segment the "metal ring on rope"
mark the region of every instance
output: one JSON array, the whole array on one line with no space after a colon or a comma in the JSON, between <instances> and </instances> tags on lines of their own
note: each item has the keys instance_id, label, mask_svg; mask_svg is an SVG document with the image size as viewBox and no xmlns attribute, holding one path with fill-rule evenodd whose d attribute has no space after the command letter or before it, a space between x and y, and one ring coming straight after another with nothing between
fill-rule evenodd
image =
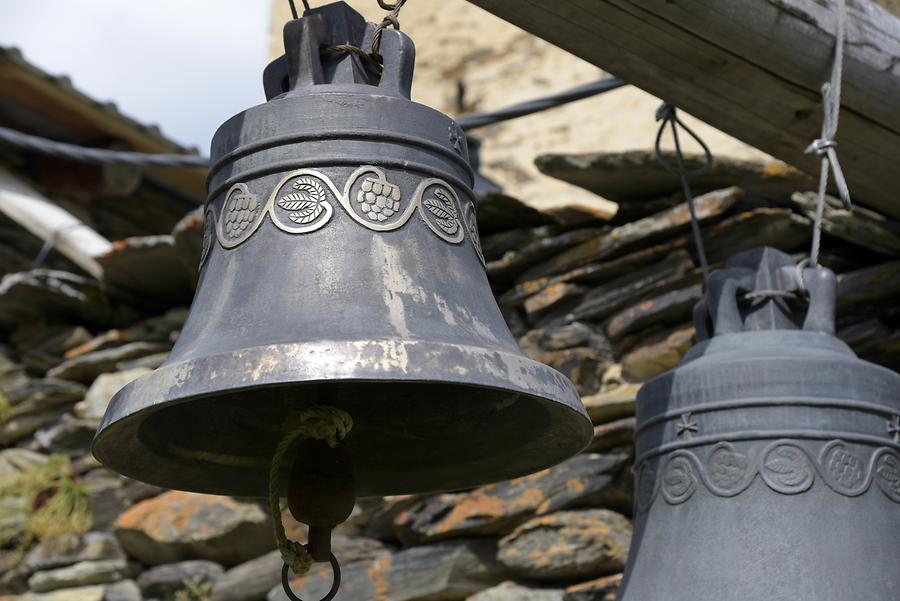
<instances>
[{"instance_id":1,"label":"metal ring on rope","mask_svg":"<svg viewBox=\"0 0 900 601\"><path fill-rule=\"evenodd\" d=\"M331 587L327 594L319 600L321 601L331 601L336 595L340 587L341 581L341 574L340 565L333 552L328 559L333 571L333 582ZM291 587L289 577L289 566L285 563L282 568L281 579L284 592L291 601L305 601L294 593Z\"/></svg>"}]
</instances>

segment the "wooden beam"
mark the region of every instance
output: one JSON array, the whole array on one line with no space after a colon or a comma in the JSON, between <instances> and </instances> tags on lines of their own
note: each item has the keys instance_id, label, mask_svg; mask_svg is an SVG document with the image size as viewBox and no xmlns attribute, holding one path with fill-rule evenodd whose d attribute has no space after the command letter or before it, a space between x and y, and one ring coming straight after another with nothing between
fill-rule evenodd
<instances>
[{"instance_id":1,"label":"wooden beam","mask_svg":"<svg viewBox=\"0 0 900 601\"><path fill-rule=\"evenodd\" d=\"M802 152L819 134L822 120L820 86L828 77L833 56L836 7L834 0L469 0L476 5L532 33L675 105L725 132L810 173L818 173L818 160ZM900 19L868 0L847 0L848 18L838 152L854 198L893 217L900 217L900 28Z\"/></svg>"},{"instance_id":2,"label":"wooden beam","mask_svg":"<svg viewBox=\"0 0 900 601\"><path fill-rule=\"evenodd\" d=\"M179 153L187 150L163 136L157 126L145 126L122 114L114 104L99 102L76 90L67 77L50 76L27 62L17 50L0 47L0 87L4 101L22 108L45 120L69 135L64 141L90 146L108 147L112 141L123 143L130 150L149 153ZM199 198L206 197L205 185L206 168L152 168L148 171Z\"/></svg>"},{"instance_id":3,"label":"wooden beam","mask_svg":"<svg viewBox=\"0 0 900 601\"><path fill-rule=\"evenodd\" d=\"M113 248L110 242L74 216L46 198L24 181L4 169L0 168L0 211L29 231L44 241L53 240L54 248L82 268L89 274L99 279L102 275L103 269L95 258L109 252Z\"/></svg>"}]
</instances>

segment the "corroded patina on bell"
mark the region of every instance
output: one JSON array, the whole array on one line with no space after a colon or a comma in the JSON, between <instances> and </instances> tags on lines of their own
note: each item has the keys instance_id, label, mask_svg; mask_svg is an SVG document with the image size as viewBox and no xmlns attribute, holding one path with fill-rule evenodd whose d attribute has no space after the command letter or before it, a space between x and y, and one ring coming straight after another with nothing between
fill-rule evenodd
<instances>
[{"instance_id":1,"label":"corroded patina on bell","mask_svg":"<svg viewBox=\"0 0 900 601\"><path fill-rule=\"evenodd\" d=\"M285 27L286 55L269 66L264 77L268 101L228 119L214 136L199 286L181 336L164 365L121 390L112 401L94 442L94 453L105 464L131 477L172 488L233 495L264 495L273 451L287 417L312 404L337 406L351 414L355 425L345 442L352 454L357 496L455 489L518 476L549 466L581 450L592 438L591 424L571 383L558 372L523 355L501 317L484 272L464 133L450 117L409 100L414 60L414 46L402 32L383 30L380 65L334 46L370 47L374 28L342 2L310 11Z\"/></svg>"},{"instance_id":2,"label":"corroded patina on bell","mask_svg":"<svg viewBox=\"0 0 900 601\"><path fill-rule=\"evenodd\" d=\"M646 383L637 399L635 530L620 601L700 601L776 599L799 601L896 600L900 577L900 374L862 360L835 336L835 275L825 268L799 270L790 256L773 249L758 249L734 256L724 269L711 274L706 300L694 311L699 340L677 368Z\"/></svg>"}]
</instances>

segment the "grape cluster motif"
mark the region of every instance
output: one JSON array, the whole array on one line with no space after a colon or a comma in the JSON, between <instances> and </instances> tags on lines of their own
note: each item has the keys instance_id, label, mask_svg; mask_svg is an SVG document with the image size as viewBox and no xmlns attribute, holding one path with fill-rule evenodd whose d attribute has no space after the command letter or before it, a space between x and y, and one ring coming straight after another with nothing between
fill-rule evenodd
<instances>
[{"instance_id":1,"label":"grape cluster motif","mask_svg":"<svg viewBox=\"0 0 900 601\"><path fill-rule=\"evenodd\" d=\"M384 178L366 177L362 182L357 198L363 212L368 218L374 221L385 221L399 211L401 196L399 186L389 183Z\"/></svg>"},{"instance_id":2,"label":"grape cluster motif","mask_svg":"<svg viewBox=\"0 0 900 601\"><path fill-rule=\"evenodd\" d=\"M224 233L227 238L234 239L240 238L249 227L255 222L258 215L260 206L255 195L238 190L226 200L226 209L224 219Z\"/></svg>"},{"instance_id":3,"label":"grape cluster motif","mask_svg":"<svg viewBox=\"0 0 900 601\"><path fill-rule=\"evenodd\" d=\"M708 468L709 475L714 484L725 489L730 489L741 482L745 476L749 466L748 461L746 456L736 452L728 446L720 446L711 452Z\"/></svg>"}]
</instances>

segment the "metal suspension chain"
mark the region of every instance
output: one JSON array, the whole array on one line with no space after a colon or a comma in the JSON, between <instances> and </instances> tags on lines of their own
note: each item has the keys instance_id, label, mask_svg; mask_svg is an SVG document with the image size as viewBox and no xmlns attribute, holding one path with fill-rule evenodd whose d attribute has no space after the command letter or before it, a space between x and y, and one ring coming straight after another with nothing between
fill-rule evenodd
<instances>
[{"instance_id":1,"label":"metal suspension chain","mask_svg":"<svg viewBox=\"0 0 900 601\"><path fill-rule=\"evenodd\" d=\"M713 156L708 146L699 136L678 117L676 106L665 101L656 111L656 119L660 124L656 137L654 147L657 160L665 170L679 176L684 196L690 212L693 237L703 275L704 288L709 280L709 267L693 197L689 182L688 176L697 174L709 168L713 161ZM686 169L679 134L679 127L683 129L702 147L705 157L704 164L699 167L690 171ZM661 149L661 140L667 124L671 130L675 147L676 165L672 165L665 157Z\"/></svg>"},{"instance_id":2,"label":"metal suspension chain","mask_svg":"<svg viewBox=\"0 0 900 601\"><path fill-rule=\"evenodd\" d=\"M806 153L819 155L821 164L815 216L812 235L812 241L809 259L809 267L818 267L822 224L829 173L829 168L833 173L833 178L845 210L852 210L852 204L848 188L836 152L836 137L839 120L843 57L846 23L846 11L845 0L837 0L837 11L834 55L830 79L822 85L821 91L822 95L823 117L821 136L813 141L806 149Z\"/></svg>"}]
</instances>

